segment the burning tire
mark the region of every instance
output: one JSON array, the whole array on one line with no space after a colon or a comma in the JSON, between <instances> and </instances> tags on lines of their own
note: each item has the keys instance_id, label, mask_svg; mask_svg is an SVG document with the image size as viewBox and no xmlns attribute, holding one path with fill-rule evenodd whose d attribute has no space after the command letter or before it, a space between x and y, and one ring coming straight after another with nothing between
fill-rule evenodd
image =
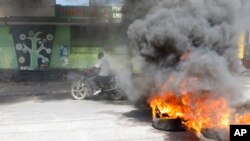
<instances>
[{"instance_id":1,"label":"burning tire","mask_svg":"<svg viewBox=\"0 0 250 141\"><path fill-rule=\"evenodd\" d=\"M203 136L209 139L211 139L217 141L229 141L229 132L227 130L219 129L203 129L202 132Z\"/></svg>"},{"instance_id":2,"label":"burning tire","mask_svg":"<svg viewBox=\"0 0 250 141\"><path fill-rule=\"evenodd\" d=\"M185 131L185 129L183 125L182 124L182 123L181 119L177 118L153 118L152 124L153 122L153 127L160 130L171 131Z\"/></svg>"},{"instance_id":3,"label":"burning tire","mask_svg":"<svg viewBox=\"0 0 250 141\"><path fill-rule=\"evenodd\" d=\"M153 127L160 130L171 131L185 131L184 124L183 126L182 121L180 118L176 118L168 117L170 116L166 113L161 111L159 107L156 106L155 109L152 109L154 114L153 113L153 117L152 124L153 122Z\"/></svg>"},{"instance_id":4,"label":"burning tire","mask_svg":"<svg viewBox=\"0 0 250 141\"><path fill-rule=\"evenodd\" d=\"M85 99L85 97L89 95L91 93L91 89L88 83L86 82L87 83L82 83L82 81L76 81L75 83L74 81L71 87L71 95L73 99L77 100L81 100Z\"/></svg>"}]
</instances>

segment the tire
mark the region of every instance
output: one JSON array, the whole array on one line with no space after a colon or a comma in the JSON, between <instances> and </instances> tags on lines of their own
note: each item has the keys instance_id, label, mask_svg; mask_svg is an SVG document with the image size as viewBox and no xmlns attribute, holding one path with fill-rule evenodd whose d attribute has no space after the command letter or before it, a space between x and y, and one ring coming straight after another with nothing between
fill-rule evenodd
<instances>
[{"instance_id":1,"label":"tire","mask_svg":"<svg viewBox=\"0 0 250 141\"><path fill-rule=\"evenodd\" d=\"M201 132L205 138L207 138L211 140L220 141L228 141L229 139L228 137L230 136L228 131L225 129L217 129L214 128L210 129L203 129Z\"/></svg>"},{"instance_id":2,"label":"tire","mask_svg":"<svg viewBox=\"0 0 250 141\"><path fill-rule=\"evenodd\" d=\"M152 124L154 128L161 130L168 131L185 131L185 129L183 125L182 126L182 122L181 119L175 118L168 118L164 119L158 118L153 118L152 123L154 124Z\"/></svg>"},{"instance_id":3,"label":"tire","mask_svg":"<svg viewBox=\"0 0 250 141\"><path fill-rule=\"evenodd\" d=\"M110 97L110 99L115 100L121 100L122 99L124 94L122 90L119 89L114 91L109 95Z\"/></svg>"},{"instance_id":4,"label":"tire","mask_svg":"<svg viewBox=\"0 0 250 141\"><path fill-rule=\"evenodd\" d=\"M71 87L71 95L73 99L78 100L82 100L86 98L86 96L87 96L91 95L92 91L89 84L86 81L82 83L82 81L76 81L75 83L74 81Z\"/></svg>"}]
</instances>

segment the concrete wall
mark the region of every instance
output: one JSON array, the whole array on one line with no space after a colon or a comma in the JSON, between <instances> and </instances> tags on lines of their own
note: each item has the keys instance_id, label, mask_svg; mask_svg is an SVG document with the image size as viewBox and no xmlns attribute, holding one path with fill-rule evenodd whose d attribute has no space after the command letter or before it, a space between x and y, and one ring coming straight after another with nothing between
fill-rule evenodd
<instances>
[{"instance_id":1,"label":"concrete wall","mask_svg":"<svg viewBox=\"0 0 250 141\"><path fill-rule=\"evenodd\" d=\"M0 26L0 69L17 69L18 67L16 56L15 50L14 48L14 44L12 36L10 32L10 30L9 26Z\"/></svg>"},{"instance_id":2,"label":"concrete wall","mask_svg":"<svg viewBox=\"0 0 250 141\"><path fill-rule=\"evenodd\" d=\"M70 26L56 26L53 44L52 47L52 51L49 64L49 69L62 69L83 68L87 68L94 65L97 60L97 56L98 52L102 51L106 52L107 56L112 53L117 54L117 49L113 48L105 49L99 45L93 42L90 42L86 40L76 41L78 40L71 39L71 30ZM13 41L13 38L11 34L9 26L0 26L0 69L9 69L18 70L18 66L17 61L16 54ZM63 64L62 60L60 60L60 46L64 46L68 48L68 53L67 60L68 58L68 63L67 65ZM119 54L126 51L119 49L118 49ZM72 41L76 42L78 43L72 43Z\"/></svg>"},{"instance_id":3,"label":"concrete wall","mask_svg":"<svg viewBox=\"0 0 250 141\"><path fill-rule=\"evenodd\" d=\"M61 62L60 61L60 47L63 45L69 47L70 47L70 27L68 26L57 26L55 32L54 40L53 43L51 56L50 61L49 68L55 69L62 68L67 68L61 64L63 63Z\"/></svg>"},{"instance_id":4,"label":"concrete wall","mask_svg":"<svg viewBox=\"0 0 250 141\"><path fill-rule=\"evenodd\" d=\"M97 53L102 49L101 47L89 46L76 46L73 44L71 44L70 30L70 26L57 26L56 29L55 36L53 44L51 57L50 64L49 68L54 69L62 69L81 68L85 68L89 67L93 65L97 59ZM67 46L68 48L68 54L67 58L68 60L68 64L66 65L65 66L61 59L60 61L60 47L63 46Z\"/></svg>"},{"instance_id":5,"label":"concrete wall","mask_svg":"<svg viewBox=\"0 0 250 141\"><path fill-rule=\"evenodd\" d=\"M43 17L41 16L48 17L54 17L55 15L55 0L0 0L0 16L22 16Z\"/></svg>"}]
</instances>

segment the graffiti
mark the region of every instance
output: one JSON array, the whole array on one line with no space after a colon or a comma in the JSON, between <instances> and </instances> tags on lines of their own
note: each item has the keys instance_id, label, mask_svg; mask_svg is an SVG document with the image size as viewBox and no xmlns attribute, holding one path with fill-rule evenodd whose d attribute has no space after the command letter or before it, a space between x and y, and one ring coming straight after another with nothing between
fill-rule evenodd
<instances>
[{"instance_id":1,"label":"graffiti","mask_svg":"<svg viewBox=\"0 0 250 141\"><path fill-rule=\"evenodd\" d=\"M21 70L45 70L48 68L49 64L50 57L52 50L52 43L54 38L53 33L54 35L54 27L46 26L13 26L12 29L12 33L14 41L17 58L18 63L20 71Z\"/></svg>"},{"instance_id":2,"label":"graffiti","mask_svg":"<svg viewBox=\"0 0 250 141\"><path fill-rule=\"evenodd\" d=\"M47 35L47 39L43 39L38 37L42 32L38 32L34 33L34 31L29 31L29 35L27 37L25 34L21 34L20 36L20 40L24 41L25 40L30 40L31 42L31 47L29 47L24 43L26 42L16 44L16 50L21 51L23 51L23 53L29 53L30 57L30 64L28 70L33 70L38 68L38 59L41 58L42 58L42 63L46 63L50 60L49 59L45 57L41 54L39 53L43 50L44 50L49 54L51 53L51 49L50 48L46 48L43 44L47 42L47 40L51 40L53 39L53 35L49 34ZM20 63L24 63L25 62L25 58L22 56L18 59ZM26 67L25 69L27 69Z\"/></svg>"},{"instance_id":3,"label":"graffiti","mask_svg":"<svg viewBox=\"0 0 250 141\"><path fill-rule=\"evenodd\" d=\"M60 61L64 67L65 66L68 65L68 48L64 45L65 46L61 46L60 49Z\"/></svg>"}]
</instances>

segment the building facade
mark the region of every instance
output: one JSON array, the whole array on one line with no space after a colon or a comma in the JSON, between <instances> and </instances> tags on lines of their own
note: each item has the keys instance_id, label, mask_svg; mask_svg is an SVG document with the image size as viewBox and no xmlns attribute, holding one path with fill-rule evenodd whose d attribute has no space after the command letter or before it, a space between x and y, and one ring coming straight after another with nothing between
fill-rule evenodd
<instances>
[{"instance_id":1,"label":"building facade","mask_svg":"<svg viewBox=\"0 0 250 141\"><path fill-rule=\"evenodd\" d=\"M53 70L66 70L87 68L87 67L92 66L97 59L96 54L100 51L110 50L116 53L120 53L124 50L118 47L117 43L121 40L119 34L121 18L121 7L109 6L66 6L56 5L55 0L24 0L23 4L17 0L0 0L0 7L5 7L0 10L0 70L8 72L14 71L17 72L47 72Z\"/></svg>"}]
</instances>

